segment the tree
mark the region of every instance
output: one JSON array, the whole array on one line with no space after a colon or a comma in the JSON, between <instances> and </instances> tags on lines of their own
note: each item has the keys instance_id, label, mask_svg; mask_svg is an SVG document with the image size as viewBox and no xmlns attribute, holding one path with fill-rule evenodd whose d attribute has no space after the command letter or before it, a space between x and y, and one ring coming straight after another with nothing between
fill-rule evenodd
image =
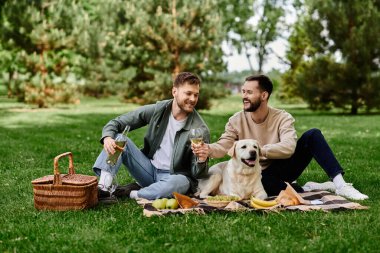
<instances>
[{"instance_id":1,"label":"tree","mask_svg":"<svg viewBox=\"0 0 380 253\"><path fill-rule=\"evenodd\" d=\"M36 104L40 107L44 107L56 102L68 102L73 100L73 87L78 81L78 66L81 64L77 61L80 56L76 56L74 50L76 37L80 32L74 25L73 17L80 16L78 6L71 1L65 0L57 1L36 1L24 2L8 1L3 4L1 11L0 40L2 44L2 54L8 56L3 60L2 65L4 69L8 74L7 78L8 96L17 96L20 101Z\"/></svg>"},{"instance_id":2,"label":"tree","mask_svg":"<svg viewBox=\"0 0 380 253\"><path fill-rule=\"evenodd\" d=\"M202 93L211 86L206 85L207 81L216 73L225 69L222 57L221 42L223 38L221 19L216 9L217 1L207 0L191 2L182 0L162 1L143 1L136 0L123 2L119 5L116 26L111 38L113 42L106 50L109 58L120 62L124 68L134 67L136 72L125 93L125 98L134 102L145 103L160 99L171 97L171 91L172 77L179 72L188 71L197 73L206 81L202 87Z\"/></svg>"},{"instance_id":3,"label":"tree","mask_svg":"<svg viewBox=\"0 0 380 253\"><path fill-rule=\"evenodd\" d=\"M220 0L218 4L220 14L223 18L222 20L223 22L224 32L226 35L226 41L232 51L236 48L239 53L244 53L247 59L252 73L253 68L248 50L243 50L246 49L245 42L245 34L250 33L251 29L248 22L254 14L253 4L255 0L238 0L234 1L226 0Z\"/></svg>"},{"instance_id":4,"label":"tree","mask_svg":"<svg viewBox=\"0 0 380 253\"><path fill-rule=\"evenodd\" d=\"M280 4L283 1L273 0L264 0L262 8L263 10L259 18L259 22L255 27L253 31L255 32L252 38L252 42L253 46L257 49L258 67L258 72L261 73L266 58L268 54L272 53L272 51L269 47L269 44L278 38L280 31L278 25L279 22L283 16L284 12Z\"/></svg>"},{"instance_id":5,"label":"tree","mask_svg":"<svg viewBox=\"0 0 380 253\"><path fill-rule=\"evenodd\" d=\"M322 2L308 1L304 2L304 10L296 25L290 40L290 48L287 57L291 64L291 68L285 77L286 83L299 95L308 102L312 109L328 109L334 107L350 110L350 114L357 114L359 109L363 108L368 111L374 108L380 108L380 36L380 4L377 0L354 1L347 2L342 0L327 0Z\"/></svg>"},{"instance_id":6,"label":"tree","mask_svg":"<svg viewBox=\"0 0 380 253\"><path fill-rule=\"evenodd\" d=\"M225 13L224 23L228 29L229 35L228 39L237 50L240 53L244 53L248 61L252 73L253 71L251 50L256 50L256 55L258 66L258 72L261 73L267 56L272 52L268 45L279 37L280 31L279 24L284 13L282 6L283 2L282 0L264 0L256 2L252 0L241 0L233 3L230 1L226 0L222 2L222 6L225 5Z\"/></svg>"},{"instance_id":7,"label":"tree","mask_svg":"<svg viewBox=\"0 0 380 253\"><path fill-rule=\"evenodd\" d=\"M104 1L100 0L75 1L65 0L40 0L38 1L7 1L1 7L0 41L1 69L6 71L1 78L7 82L9 94L18 97L20 101L34 103L41 107L57 102L67 102L78 88L87 94L99 97L114 93L123 94L128 101L147 103L157 100L171 97L172 76L181 71L192 71L202 76L202 97L200 107L208 107L208 100L221 92L213 92L214 74L226 69L222 57L221 42L224 37L216 0L204 0L193 3L182 0L163 1L115 0Z\"/></svg>"}]
</instances>

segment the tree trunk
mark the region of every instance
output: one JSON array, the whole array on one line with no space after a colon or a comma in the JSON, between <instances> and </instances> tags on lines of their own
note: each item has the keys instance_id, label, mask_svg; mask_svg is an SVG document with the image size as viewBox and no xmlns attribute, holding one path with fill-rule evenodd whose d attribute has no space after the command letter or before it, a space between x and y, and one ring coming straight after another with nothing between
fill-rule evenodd
<instances>
[{"instance_id":1,"label":"tree trunk","mask_svg":"<svg viewBox=\"0 0 380 253\"><path fill-rule=\"evenodd\" d=\"M173 74L172 72L173 77L177 75L181 70L180 63L180 56L179 52L178 45L174 45L175 49L174 47L174 67ZM176 10L176 0L172 0L172 22L173 30L176 31L177 27Z\"/></svg>"},{"instance_id":2,"label":"tree trunk","mask_svg":"<svg viewBox=\"0 0 380 253\"><path fill-rule=\"evenodd\" d=\"M8 71L9 75L9 80L7 84L7 96L8 98L12 98L13 97L12 86L11 88L14 72L11 70Z\"/></svg>"},{"instance_id":3,"label":"tree trunk","mask_svg":"<svg viewBox=\"0 0 380 253\"><path fill-rule=\"evenodd\" d=\"M254 70L252 64L251 65L250 55L248 51L248 47L247 47L246 43L243 43L245 54L246 57L249 65L250 70L253 74Z\"/></svg>"},{"instance_id":4,"label":"tree trunk","mask_svg":"<svg viewBox=\"0 0 380 253\"><path fill-rule=\"evenodd\" d=\"M264 61L264 55L259 53L258 56L259 60L258 61L258 73L260 74L262 73L262 69Z\"/></svg>"},{"instance_id":5,"label":"tree trunk","mask_svg":"<svg viewBox=\"0 0 380 253\"><path fill-rule=\"evenodd\" d=\"M250 70L253 74L254 70L252 64L251 65L250 55L251 54L247 53L245 54L249 65Z\"/></svg>"},{"instance_id":6,"label":"tree trunk","mask_svg":"<svg viewBox=\"0 0 380 253\"><path fill-rule=\"evenodd\" d=\"M258 50L257 57L258 55L258 72L261 73L262 73L263 66L266 54L267 54L267 52L265 48L267 42L263 43L265 44L261 43L260 44Z\"/></svg>"},{"instance_id":7,"label":"tree trunk","mask_svg":"<svg viewBox=\"0 0 380 253\"><path fill-rule=\"evenodd\" d=\"M357 115L358 111L358 105L357 101L358 101L357 89L355 88L353 88L353 90L351 98L352 99L351 104L351 110L350 114L353 115Z\"/></svg>"},{"instance_id":8,"label":"tree trunk","mask_svg":"<svg viewBox=\"0 0 380 253\"><path fill-rule=\"evenodd\" d=\"M351 106L351 110L350 114L353 115L357 115L358 111L358 109L357 105L352 104L354 105Z\"/></svg>"}]
</instances>

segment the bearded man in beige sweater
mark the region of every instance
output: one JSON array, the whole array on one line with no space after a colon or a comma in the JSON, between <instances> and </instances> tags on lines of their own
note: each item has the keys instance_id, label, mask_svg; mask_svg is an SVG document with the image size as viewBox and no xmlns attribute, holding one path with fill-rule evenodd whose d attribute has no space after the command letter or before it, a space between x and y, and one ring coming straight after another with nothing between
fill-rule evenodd
<instances>
[{"instance_id":1,"label":"bearded man in beige sweater","mask_svg":"<svg viewBox=\"0 0 380 253\"><path fill-rule=\"evenodd\" d=\"M295 120L292 115L285 111L271 107L267 104L273 89L273 85L270 79L264 75L254 75L246 78L241 90L241 94L243 102L244 110L236 113L232 116L226 124L224 132L216 143L193 146L193 151L202 161L208 157L215 158L220 158L225 156L235 141L242 139L254 139L259 142L261 149L260 163L263 169L262 174L262 183L268 195L273 196L278 195L280 191L286 188L285 182L294 182L306 168L313 158L315 159L330 178L331 181L323 183L308 182L303 188L298 187L298 191L307 190L329 190L334 192L339 195L356 200L368 199L367 195L361 193L343 179L344 170L335 157L324 137L319 129L311 129L307 131L298 139L294 125Z\"/></svg>"}]
</instances>

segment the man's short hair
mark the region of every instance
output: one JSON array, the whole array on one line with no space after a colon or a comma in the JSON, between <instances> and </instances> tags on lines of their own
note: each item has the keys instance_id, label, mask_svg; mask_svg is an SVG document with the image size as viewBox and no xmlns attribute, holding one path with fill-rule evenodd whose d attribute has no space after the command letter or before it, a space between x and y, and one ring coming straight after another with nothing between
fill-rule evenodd
<instances>
[{"instance_id":1,"label":"man's short hair","mask_svg":"<svg viewBox=\"0 0 380 253\"><path fill-rule=\"evenodd\" d=\"M192 73L188 72L180 72L175 78L173 84L174 87L178 87L187 83L191 85L200 85L201 82L199 77L196 75Z\"/></svg>"},{"instance_id":2,"label":"man's short hair","mask_svg":"<svg viewBox=\"0 0 380 253\"><path fill-rule=\"evenodd\" d=\"M249 76L244 80L247 81L257 81L259 85L260 90L263 91L267 91L269 95L268 97L268 99L271 94L273 90L273 84L269 78L265 75L260 74L258 75L253 75Z\"/></svg>"}]
</instances>

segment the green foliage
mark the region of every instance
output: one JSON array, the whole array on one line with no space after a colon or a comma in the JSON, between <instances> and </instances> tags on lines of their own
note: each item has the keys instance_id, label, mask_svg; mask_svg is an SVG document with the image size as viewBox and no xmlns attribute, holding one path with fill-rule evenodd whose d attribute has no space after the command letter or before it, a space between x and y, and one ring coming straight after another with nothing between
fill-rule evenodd
<instances>
[{"instance_id":1,"label":"green foliage","mask_svg":"<svg viewBox=\"0 0 380 253\"><path fill-rule=\"evenodd\" d=\"M71 1L59 0L61 1L47 1L43 3L39 1L25 2L7 1L1 10L1 31L2 53L7 56L1 63L1 68L5 70L6 76L2 76L7 84L8 96L15 96L21 101L36 104L41 108L57 102L68 102L77 101L73 91L82 81L80 75L80 66L83 58L75 53L75 41L80 31L74 26L75 22L74 18L77 10L77 5Z\"/></svg>"},{"instance_id":2,"label":"green foliage","mask_svg":"<svg viewBox=\"0 0 380 253\"><path fill-rule=\"evenodd\" d=\"M224 26L226 27L228 34L228 42L240 53L245 54L250 65L251 72L254 72L251 62L252 55L250 53L251 49L255 49L256 51L255 55L258 63L258 72L261 73L266 58L271 52L268 45L279 37L282 28L279 27L279 23L283 22L282 18L284 15L283 5L283 0L263 0L261 1L245 0L234 1L222 0L219 5L224 17ZM251 22L253 17L258 20L256 23Z\"/></svg>"},{"instance_id":3,"label":"green foliage","mask_svg":"<svg viewBox=\"0 0 380 253\"><path fill-rule=\"evenodd\" d=\"M361 109L368 111L375 108L380 108L380 36L380 7L376 0L356 1L336 1L331 0L321 2L305 1L305 6L300 7L303 11L296 24L292 35L289 40L291 45L287 57L291 64L291 70L283 77L287 84L286 93L301 96L314 109L328 109L334 107L341 108L355 114Z\"/></svg>"},{"instance_id":4,"label":"green foliage","mask_svg":"<svg viewBox=\"0 0 380 253\"><path fill-rule=\"evenodd\" d=\"M263 10L258 23L253 32L248 38L251 36L251 42L257 50L258 66L259 66L258 71L261 74L263 65L268 54L271 52L269 48L269 44L274 41L280 36L281 30L279 27L279 23L285 21L281 18L284 16L284 11L281 5L282 1L276 0L264 0L263 7L262 5Z\"/></svg>"},{"instance_id":5,"label":"green foliage","mask_svg":"<svg viewBox=\"0 0 380 253\"><path fill-rule=\"evenodd\" d=\"M75 90L94 96L99 97L115 94L123 95L128 102L149 103L156 100L171 97L172 76L184 70L196 73L210 86L215 85L212 75L225 69L222 57L221 43L225 35L222 29L222 19L217 10L217 1L213 0L198 1L194 3L180 0L176 1L134 1L113 0L107 1L91 0L87 1L51 0L42 1L6 1L1 8L0 43L0 69L5 70L2 78L7 86L9 96L17 97L21 101L38 104L39 107L45 107L57 102L77 101ZM207 100L217 94L211 92Z\"/></svg>"},{"instance_id":6,"label":"green foliage","mask_svg":"<svg viewBox=\"0 0 380 253\"><path fill-rule=\"evenodd\" d=\"M110 206L100 205L93 209L84 211L52 212L36 211L33 206L33 192L31 180L53 173L53 160L55 156L67 151L73 151L74 167L77 173L92 175L92 166L102 147L99 142L102 127L112 118L124 112L134 109L136 105L120 103L110 98L104 100L83 98L81 105L69 105L51 110L28 110L28 106L0 97L0 151L1 155L0 164L2 175L0 179L0 252L190 252L378 252L377 240L380 233L380 197L378 165L380 161L380 136L379 115L344 116L328 113L318 115L306 109L295 108L288 110L296 117L296 128L299 134L312 127L320 127L346 172L345 178L364 193L369 195L370 199L359 203L371 207L367 210L328 212L298 212L282 211L278 213L248 212L174 215L162 217L144 217L142 208L138 206L134 200L126 200ZM228 97L219 106L201 113L211 129L212 141L216 141L222 132L229 116L241 107L241 99L237 97ZM302 184L311 180L320 182L327 181L327 177L316 163L312 163L298 182ZM139 147L143 144L144 128L128 134ZM132 178L121 168L117 177L121 184L132 182ZM68 160L63 159L59 168L62 172L67 172ZM211 165L222 160L212 159Z\"/></svg>"},{"instance_id":7,"label":"green foliage","mask_svg":"<svg viewBox=\"0 0 380 253\"><path fill-rule=\"evenodd\" d=\"M216 11L217 1L198 1L194 2L182 1L129 1L128 3L120 6L115 34L126 34L114 39L120 41L110 51L112 58L120 61L123 66L136 66L136 74L124 95L127 100L142 103L148 103L160 99L171 97L172 77L179 72L186 71L197 73L206 81L216 73L224 69L224 64L222 60L222 52L220 47L223 36L221 25L221 18ZM120 54L120 50L129 50L124 54Z\"/></svg>"}]
</instances>

